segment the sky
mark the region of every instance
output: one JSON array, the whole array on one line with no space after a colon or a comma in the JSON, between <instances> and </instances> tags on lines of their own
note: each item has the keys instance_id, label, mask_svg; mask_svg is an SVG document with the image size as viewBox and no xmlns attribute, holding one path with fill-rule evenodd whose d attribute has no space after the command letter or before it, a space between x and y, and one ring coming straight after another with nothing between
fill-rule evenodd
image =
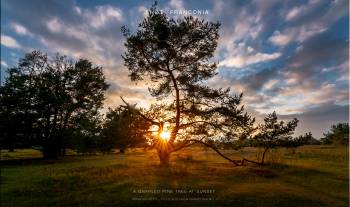
<instances>
[{"instance_id":1,"label":"sky","mask_svg":"<svg viewBox=\"0 0 350 207\"><path fill-rule=\"evenodd\" d=\"M258 122L268 113L275 111L284 120L296 117L300 120L296 135L311 131L317 139L329 129L330 125L340 122L348 122L349 116L349 0L311 0L307 1L293 0L186 0L161 0L158 7L173 18L180 18L184 16L183 12L197 13L196 17L209 21L221 23L219 44L212 61L219 61L218 75L206 83L213 87L231 88L232 93L244 93L243 102L248 112L257 118ZM121 56L125 50L123 45L125 41L120 29L124 24L134 31L147 13L154 1L118 0L105 1L62 0L1 0L1 58L2 82L6 76L5 69L15 66L20 58L26 53L38 49L50 55L58 53L75 58L86 58L103 67L107 80L111 85L106 94L105 107L115 107L121 104L120 95L130 102L145 106L156 101L149 93L146 84L131 82Z\"/></svg>"}]
</instances>

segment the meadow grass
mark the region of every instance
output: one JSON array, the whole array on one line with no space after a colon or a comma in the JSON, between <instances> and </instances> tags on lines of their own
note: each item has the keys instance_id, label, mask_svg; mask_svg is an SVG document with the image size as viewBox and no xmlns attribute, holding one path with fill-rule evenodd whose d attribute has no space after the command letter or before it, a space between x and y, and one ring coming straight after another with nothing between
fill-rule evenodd
<instances>
[{"instance_id":1,"label":"meadow grass","mask_svg":"<svg viewBox=\"0 0 350 207\"><path fill-rule=\"evenodd\" d=\"M349 205L349 193L348 148L325 146L305 146L297 149L295 154L285 149L272 150L268 155L267 160L271 163L267 166L260 166L252 165L241 167L237 167L218 156L212 151L198 147L190 148L173 154L171 158L171 167L167 169L158 167L158 158L155 151L145 151L141 149L132 149L123 154L113 154L82 156L73 155L64 157L54 161L47 161L39 159L21 160L25 157L32 158L38 158L41 154L34 150L17 150L11 154L2 150L1 163L1 206L131 206L268 206L309 206L335 206L344 207ZM225 154L233 158L238 159L243 156L255 159L261 156L261 150L254 148L246 148L240 151L224 150ZM206 190L200 192L195 190Z\"/></svg>"}]
</instances>

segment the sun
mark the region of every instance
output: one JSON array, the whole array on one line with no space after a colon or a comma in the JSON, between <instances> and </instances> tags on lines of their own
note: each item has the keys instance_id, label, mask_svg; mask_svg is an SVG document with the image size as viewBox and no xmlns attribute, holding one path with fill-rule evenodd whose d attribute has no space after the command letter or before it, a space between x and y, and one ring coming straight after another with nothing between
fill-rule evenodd
<instances>
[{"instance_id":1,"label":"sun","mask_svg":"<svg viewBox=\"0 0 350 207\"><path fill-rule=\"evenodd\" d=\"M168 141L170 138L171 133L167 131L162 131L160 135L160 138L166 141Z\"/></svg>"}]
</instances>

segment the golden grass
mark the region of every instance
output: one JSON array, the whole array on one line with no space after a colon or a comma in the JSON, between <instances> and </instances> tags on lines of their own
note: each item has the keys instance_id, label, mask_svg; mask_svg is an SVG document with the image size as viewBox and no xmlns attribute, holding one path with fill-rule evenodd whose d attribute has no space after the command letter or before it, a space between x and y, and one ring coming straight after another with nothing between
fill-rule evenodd
<instances>
[{"instance_id":1,"label":"golden grass","mask_svg":"<svg viewBox=\"0 0 350 207\"><path fill-rule=\"evenodd\" d=\"M158 158L156 152L137 149L128 150L126 154L113 154L90 156L68 156L54 162L50 161L35 161L2 166L1 172L2 180L1 196L3 206L138 206L142 205L163 206L163 201L133 201L132 197L139 196L146 198L153 198L155 194L135 194L132 190L143 189L207 189L216 190L213 195L199 195L205 198L214 197L217 201L168 201L167 206L309 206L348 206L349 193L348 182L348 149L320 146L306 146L297 149L295 154L285 149L272 150L266 158L270 165L261 167L253 165L237 167L218 156L215 152L198 147L189 148L173 154L171 158L171 168L158 168ZM247 148L239 151L224 150L224 153L234 159L238 159L242 156L252 159L261 156L261 149ZM178 194L156 194L156 198L163 197L193 197L198 195ZM27 151L18 151L18 156L22 158Z\"/></svg>"}]
</instances>

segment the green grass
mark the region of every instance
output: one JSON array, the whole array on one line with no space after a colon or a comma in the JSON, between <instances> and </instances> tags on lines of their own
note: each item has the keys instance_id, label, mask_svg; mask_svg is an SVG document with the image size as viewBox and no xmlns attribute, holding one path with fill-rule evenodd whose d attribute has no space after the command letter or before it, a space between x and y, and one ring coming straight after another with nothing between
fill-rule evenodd
<instances>
[{"instance_id":1,"label":"green grass","mask_svg":"<svg viewBox=\"0 0 350 207\"><path fill-rule=\"evenodd\" d=\"M307 146L299 148L295 155L284 149L274 150L269 153L268 159L271 165L262 167L252 165L241 167L235 167L230 163L218 156L212 151L194 147L172 155L172 166L168 170L158 167L158 158L154 151L147 152L140 149L130 150L125 155L117 154L86 156L68 156L55 161L47 161L35 159L26 161L4 162L1 167L1 206L121 206L227 206L299 206L315 207L326 206L333 206L344 207L349 205L348 149L320 146ZM14 159L26 157L37 158L41 154L33 150L18 150L12 153L2 152L2 159ZM239 156L243 155L252 159L260 156L261 151L254 148L248 148L241 151L223 151L231 157L239 159ZM214 190L213 194L187 193L174 192L177 189L182 190L199 189ZM162 190L167 192L155 193L138 193L138 190ZM179 199L176 201L165 201L160 199ZM179 201L186 198L193 200ZM135 200L136 198L145 200Z\"/></svg>"},{"instance_id":2,"label":"green grass","mask_svg":"<svg viewBox=\"0 0 350 207\"><path fill-rule=\"evenodd\" d=\"M40 151L33 149L17 149L13 152L9 152L8 150L2 150L0 151L1 155L1 160L9 160L18 159L35 158L40 158L42 157L42 153Z\"/></svg>"}]
</instances>

